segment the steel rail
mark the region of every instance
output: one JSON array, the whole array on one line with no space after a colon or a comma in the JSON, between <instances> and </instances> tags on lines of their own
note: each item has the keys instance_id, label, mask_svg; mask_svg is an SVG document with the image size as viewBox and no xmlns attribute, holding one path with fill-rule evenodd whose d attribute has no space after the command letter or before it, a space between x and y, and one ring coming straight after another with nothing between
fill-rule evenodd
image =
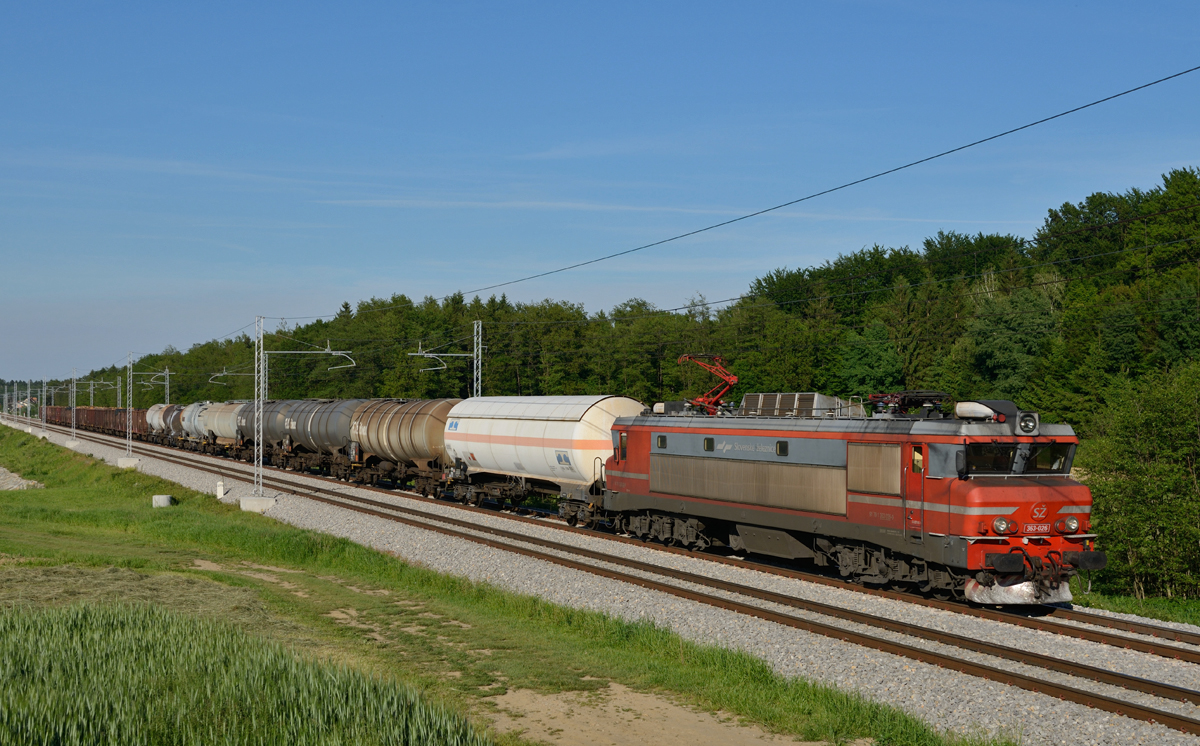
<instances>
[{"instance_id":1,"label":"steel rail","mask_svg":"<svg viewBox=\"0 0 1200 746\"><path fill-rule=\"evenodd\" d=\"M1116 617L1110 617L1076 609L1068 609L1050 606L1051 610L1048 616L1098 626L1154 637L1159 637L1173 640L1193 645L1200 646L1200 634L1193 633L1164 626L1132 621Z\"/></svg>"},{"instance_id":2,"label":"steel rail","mask_svg":"<svg viewBox=\"0 0 1200 746\"><path fill-rule=\"evenodd\" d=\"M926 598L909 593L864 587L817 573L781 567L757 561L748 561L680 548L648 543L642 540L546 520L428 497L402 489L388 489L365 485L353 485L353 487L385 494L402 494L407 498L532 524L598 537L651 549L820 584L869 595L897 600L940 610L1137 651L1200 664L1200 652L1168 645L1164 646L1142 640L1081 628L1062 621L1066 620L1200 646L1200 634L1142 622L1136 622L1057 607L1033 607L1047 612L1043 617ZM155 444L143 443L146 448L163 449L168 453L185 454L242 468L243 462L222 457ZM307 478L322 479L316 475L303 474ZM268 467L275 471L283 471L275 467Z\"/></svg>"},{"instance_id":3,"label":"steel rail","mask_svg":"<svg viewBox=\"0 0 1200 746\"><path fill-rule=\"evenodd\" d=\"M983 664L808 619L594 565L433 524L442 523L608 563L761 600L953 646L1083 678L1087 678L1158 696L1196 703L1200 698L1200 692L1126 675L940 631L916 627L888 619L729 582L516 533L365 498L344 494L314 485L304 485L271 477L263 481L305 498L530 557L790 626L1027 689L1049 694L1092 707L1166 725L1200 735L1199 720ZM210 473L222 473L188 459L170 458L141 449L145 455ZM332 499L318 494L300 494L294 490L332 495ZM390 513L418 516L424 520L415 520ZM236 481L251 481L243 477L233 477Z\"/></svg>"},{"instance_id":4,"label":"steel rail","mask_svg":"<svg viewBox=\"0 0 1200 746\"><path fill-rule=\"evenodd\" d=\"M428 528L427 522L442 523L462 529L493 535L511 541L520 542L616 565L646 573L659 575L760 600L957 647L1082 678L1086 678L1165 698L1200 704L1200 691L1149 680L1011 647L974 639L952 633L915 626L888 618L710 577L526 535L445 516L438 516L401 506L315 487L307 487L274 479L279 485L331 494L334 499L312 496L320 501L341 506L347 501L369 506L376 511L391 511L421 518L418 522L405 521L410 525Z\"/></svg>"},{"instance_id":5,"label":"steel rail","mask_svg":"<svg viewBox=\"0 0 1200 746\"><path fill-rule=\"evenodd\" d=\"M650 543L640 539L498 511L436 499L405 491L400 491L408 498L529 523L611 540L673 554L698 558L727 565L824 585L858 593L892 599L936 609L1133 650L1164 657L1200 663L1200 653L1183 648L1157 645L1141 640L1084 629L1062 622L1068 620L1200 647L1200 634L1158 625L1102 616L1073 609L1043 606L1032 607L1045 612L1044 616L1031 616L1015 612L931 599L904 592L864 587L822 574L680 548ZM356 488L394 495L399 491L356 484Z\"/></svg>"},{"instance_id":6,"label":"steel rail","mask_svg":"<svg viewBox=\"0 0 1200 746\"><path fill-rule=\"evenodd\" d=\"M546 552L525 548L445 527L431 527L427 521L416 521L362 505L346 504L344 494L333 499L312 495L301 495L308 499L313 499L350 510L447 535L641 587L873 649L1031 691L1044 694L1116 714L1162 725L1200 736L1200 720L996 667L963 659L803 617L778 612L759 606L593 565ZM1187 693L1186 701L1194 701L1200 693L1131 677L1120 677L1124 685L1147 683ZM959 636L925 630L928 634L965 640ZM798 599L782 596L789 605L795 606ZM901 623L893 623L907 634L913 634ZM692 576L704 580L706 585L717 587L711 579ZM604 554L602 562L614 562L614 558ZM354 499L369 502L365 497Z\"/></svg>"}]
</instances>

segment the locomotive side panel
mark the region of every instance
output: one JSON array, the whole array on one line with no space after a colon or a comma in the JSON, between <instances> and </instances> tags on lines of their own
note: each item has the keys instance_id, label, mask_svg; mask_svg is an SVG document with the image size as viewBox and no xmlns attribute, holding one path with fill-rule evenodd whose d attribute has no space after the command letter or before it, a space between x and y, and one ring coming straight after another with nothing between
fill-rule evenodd
<instances>
[{"instance_id":1,"label":"locomotive side panel","mask_svg":"<svg viewBox=\"0 0 1200 746\"><path fill-rule=\"evenodd\" d=\"M651 492L789 509L846 515L846 470L833 467L814 466L756 461L664 455L651 453L649 487Z\"/></svg>"},{"instance_id":2,"label":"locomotive side panel","mask_svg":"<svg viewBox=\"0 0 1200 746\"><path fill-rule=\"evenodd\" d=\"M846 487L851 492L901 496L901 445L892 443L874 443L848 442L847 447L847 472Z\"/></svg>"},{"instance_id":3,"label":"locomotive side panel","mask_svg":"<svg viewBox=\"0 0 1200 746\"><path fill-rule=\"evenodd\" d=\"M673 495L840 515L846 514L846 454L844 442L838 439L794 437L794 432L782 438L777 434L715 433L655 429L650 433L649 490L651 494Z\"/></svg>"}]
</instances>

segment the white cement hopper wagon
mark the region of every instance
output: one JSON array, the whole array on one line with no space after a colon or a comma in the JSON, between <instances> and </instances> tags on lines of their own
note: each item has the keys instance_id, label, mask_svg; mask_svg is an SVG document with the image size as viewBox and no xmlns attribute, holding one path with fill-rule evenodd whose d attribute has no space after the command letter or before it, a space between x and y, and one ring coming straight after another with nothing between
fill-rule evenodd
<instances>
[{"instance_id":1,"label":"white cement hopper wagon","mask_svg":"<svg viewBox=\"0 0 1200 746\"><path fill-rule=\"evenodd\" d=\"M611 426L616 418L639 415L645 406L632 399L615 396L545 396L541 397L477 397L463 400L451 409L446 422L445 441L447 455L452 462L460 460L471 473L483 472L555 483L563 489L589 487L600 478L604 461L612 454Z\"/></svg>"}]
</instances>

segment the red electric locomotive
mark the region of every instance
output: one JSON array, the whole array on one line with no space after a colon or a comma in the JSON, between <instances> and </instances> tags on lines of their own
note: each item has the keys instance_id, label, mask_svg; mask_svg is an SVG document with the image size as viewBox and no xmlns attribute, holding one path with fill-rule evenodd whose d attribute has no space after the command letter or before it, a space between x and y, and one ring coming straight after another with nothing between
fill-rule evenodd
<instances>
[{"instance_id":1,"label":"red electric locomotive","mask_svg":"<svg viewBox=\"0 0 1200 746\"><path fill-rule=\"evenodd\" d=\"M818 394L749 394L740 409L730 416L706 416L659 404L641 416L618 419L613 427L614 454L607 460L604 492L564 508L590 520L610 520L620 531L700 549L711 545L837 567L841 575L865 584L911 586L944 598L955 597L986 605L1070 602L1069 579L1081 569L1103 569L1106 556L1092 548L1090 491L1070 475L1078 439L1069 425L1042 424L1036 413L1021 411L1010 401L959 402L952 413L941 412L941 393L908 392L873 398L881 411Z\"/></svg>"}]
</instances>

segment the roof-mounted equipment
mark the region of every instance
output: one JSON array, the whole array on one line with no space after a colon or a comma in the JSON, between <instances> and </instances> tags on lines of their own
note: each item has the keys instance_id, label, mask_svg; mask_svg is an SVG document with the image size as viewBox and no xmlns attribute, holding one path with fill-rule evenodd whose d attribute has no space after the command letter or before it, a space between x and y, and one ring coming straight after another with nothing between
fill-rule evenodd
<instances>
[{"instance_id":1,"label":"roof-mounted equipment","mask_svg":"<svg viewBox=\"0 0 1200 746\"><path fill-rule=\"evenodd\" d=\"M680 356L677 362L682 365L689 360L695 364L722 379L721 383L709 390L706 394L686 401L691 405L703 410L709 415L715 415L719 412L723 405L722 397L738 382L738 377L727 370L724 366L725 362L722 357L716 355L700 354L685 354Z\"/></svg>"},{"instance_id":2,"label":"roof-mounted equipment","mask_svg":"<svg viewBox=\"0 0 1200 746\"><path fill-rule=\"evenodd\" d=\"M1037 413L1020 411L1013 401L1003 400L980 400L958 402L955 407L955 415L961 420L980 420L1008 424L1014 435L1034 436L1038 434L1040 426L1040 417Z\"/></svg>"},{"instance_id":3,"label":"roof-mounted equipment","mask_svg":"<svg viewBox=\"0 0 1200 746\"><path fill-rule=\"evenodd\" d=\"M925 418L943 418L942 405L952 397L947 393L938 391L918 390L909 390L899 392L880 394L873 394L868 397L868 401L877 411L895 415L904 415L913 409L920 409L916 417Z\"/></svg>"}]
</instances>

